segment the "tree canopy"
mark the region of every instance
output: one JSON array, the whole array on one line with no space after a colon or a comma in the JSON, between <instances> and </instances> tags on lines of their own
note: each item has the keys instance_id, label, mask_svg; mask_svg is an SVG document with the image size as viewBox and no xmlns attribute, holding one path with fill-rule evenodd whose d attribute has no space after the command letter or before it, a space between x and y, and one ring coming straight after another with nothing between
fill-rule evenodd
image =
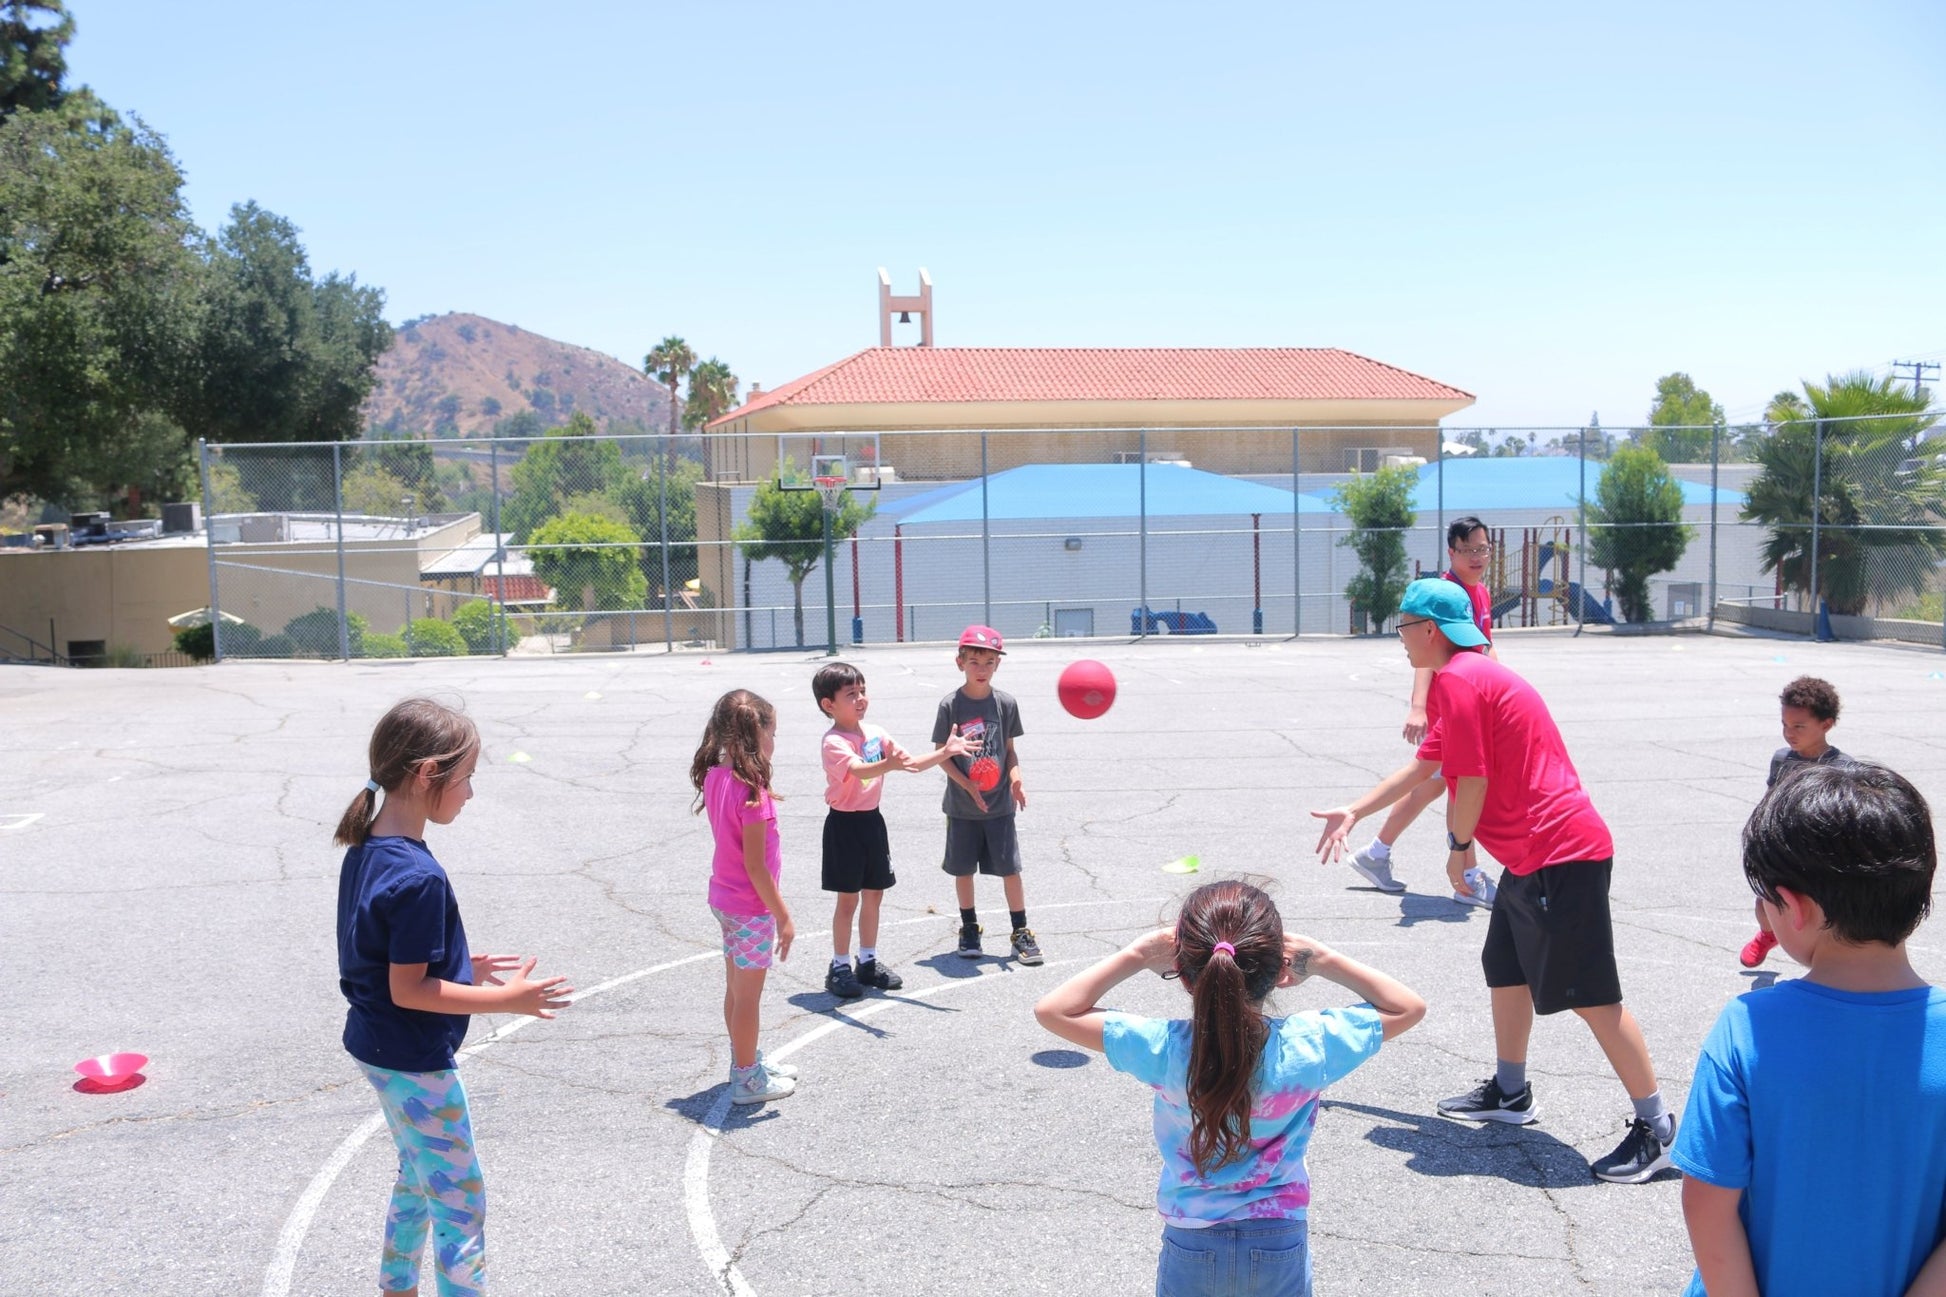
<instances>
[{"instance_id":1,"label":"tree canopy","mask_svg":"<svg viewBox=\"0 0 1946 1297\"><path fill-rule=\"evenodd\" d=\"M751 502L746 522L738 526L733 536L746 560L753 563L772 558L783 563L793 588L796 644L804 645L802 583L823 557L824 515L821 498L815 490L785 490L773 478L760 485ZM851 537L875 511L876 504L861 504L848 488L840 494L840 508L831 518L831 532L834 542Z\"/></svg>"},{"instance_id":2,"label":"tree canopy","mask_svg":"<svg viewBox=\"0 0 1946 1297\"><path fill-rule=\"evenodd\" d=\"M1693 532L1682 521L1683 497L1680 487L1656 452L1642 445L1618 449L1604 469L1596 487L1596 499L1589 504L1588 560L1612 574L1614 592L1626 621L1639 622L1654 620L1653 604L1648 585L1650 577L1675 568Z\"/></svg>"},{"instance_id":3,"label":"tree canopy","mask_svg":"<svg viewBox=\"0 0 1946 1297\"><path fill-rule=\"evenodd\" d=\"M1338 508L1351 522L1354 529L1337 543L1354 551L1362 570L1346 584L1345 595L1355 612L1368 617L1372 630L1380 630L1395 614L1409 580L1406 535L1417 519L1410 500L1417 483L1417 472L1407 467L1391 467L1353 477L1336 488L1332 496Z\"/></svg>"},{"instance_id":4,"label":"tree canopy","mask_svg":"<svg viewBox=\"0 0 1946 1297\"><path fill-rule=\"evenodd\" d=\"M1650 426L1639 431L1638 443L1642 448L1652 451L1665 463L1705 462L1709 459L1713 429L1721 428L1725 421L1723 409L1685 373L1675 372L1660 378L1656 385L1656 399L1647 418Z\"/></svg>"},{"instance_id":5,"label":"tree canopy","mask_svg":"<svg viewBox=\"0 0 1946 1297\"><path fill-rule=\"evenodd\" d=\"M59 107L65 96L65 48L74 35L75 25L61 0L7 0L0 4L0 119L20 110L41 111Z\"/></svg>"}]
</instances>

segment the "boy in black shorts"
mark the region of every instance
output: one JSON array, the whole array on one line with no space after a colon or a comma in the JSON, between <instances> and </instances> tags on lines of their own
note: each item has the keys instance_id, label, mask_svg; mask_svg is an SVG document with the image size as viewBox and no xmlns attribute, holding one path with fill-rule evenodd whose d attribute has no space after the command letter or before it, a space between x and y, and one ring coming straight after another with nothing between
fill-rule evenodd
<instances>
[{"instance_id":1,"label":"boy in black shorts","mask_svg":"<svg viewBox=\"0 0 1946 1297\"><path fill-rule=\"evenodd\" d=\"M828 809L822 840L822 887L837 894L832 931L834 953L825 983L827 992L844 999L858 998L867 986L883 990L900 989L903 979L878 962L876 944L883 893L897 882L890 863L888 834L879 807L885 773L893 770L922 771L970 750L970 745L954 733L936 752L915 760L881 728L864 722L868 701L863 673L849 663L833 662L818 670L813 681L814 697L832 724L820 743ZM860 948L856 969L849 951L853 913L857 915Z\"/></svg>"},{"instance_id":2,"label":"boy in black shorts","mask_svg":"<svg viewBox=\"0 0 1946 1297\"><path fill-rule=\"evenodd\" d=\"M981 931L975 908L973 875L977 872L1000 877L1012 922L1011 947L1020 964L1041 965L1044 957L1027 922L1014 814L1028 805L1013 742L1023 731L1015 698L992 687L991 681L1005 654L1000 634L989 627L974 624L962 631L956 662L966 678L962 687L940 701L932 736L941 751L956 732L973 750L944 764L948 779L943 805L948 820L943 870L954 877L960 916L958 954L971 960L982 957Z\"/></svg>"}]
</instances>

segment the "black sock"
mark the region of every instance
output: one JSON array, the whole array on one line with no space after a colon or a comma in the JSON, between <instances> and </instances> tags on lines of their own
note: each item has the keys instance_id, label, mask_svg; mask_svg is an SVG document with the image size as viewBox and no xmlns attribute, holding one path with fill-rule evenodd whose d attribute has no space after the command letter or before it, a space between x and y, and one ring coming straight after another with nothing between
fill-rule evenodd
<instances>
[{"instance_id":1,"label":"black sock","mask_svg":"<svg viewBox=\"0 0 1946 1297\"><path fill-rule=\"evenodd\" d=\"M960 908L960 915L962 926L977 926L977 921L976 909L971 908Z\"/></svg>"},{"instance_id":2,"label":"black sock","mask_svg":"<svg viewBox=\"0 0 1946 1297\"><path fill-rule=\"evenodd\" d=\"M1013 930L1020 930L1027 927L1026 911L1022 910L1009 911Z\"/></svg>"}]
</instances>

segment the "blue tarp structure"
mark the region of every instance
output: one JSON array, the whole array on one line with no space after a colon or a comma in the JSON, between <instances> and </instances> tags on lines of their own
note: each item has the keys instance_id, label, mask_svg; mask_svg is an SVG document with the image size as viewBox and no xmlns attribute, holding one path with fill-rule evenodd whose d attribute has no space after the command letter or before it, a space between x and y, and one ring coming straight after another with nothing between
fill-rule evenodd
<instances>
[{"instance_id":1,"label":"blue tarp structure","mask_svg":"<svg viewBox=\"0 0 1946 1297\"><path fill-rule=\"evenodd\" d=\"M1060 464L1026 465L991 475L987 480L986 516L993 520L1134 518L1146 512L1149 517L1290 515L1295 500L1300 514L1330 514L1331 506L1307 495L1295 496L1288 490L1173 464L1153 463L1146 466L1146 502L1141 464ZM901 524L977 522L982 516L981 481L976 478L912 496L880 511Z\"/></svg>"},{"instance_id":2,"label":"blue tarp structure","mask_svg":"<svg viewBox=\"0 0 1946 1297\"><path fill-rule=\"evenodd\" d=\"M1579 498L1582 468L1579 458L1551 456L1547 457L1447 458L1444 467L1443 497L1445 513L1486 513L1497 510L1574 509ZM1419 481L1411 502L1421 514L1438 509L1440 502L1439 465L1427 464L1418 469ZM1708 506L1711 497L1708 485L1677 479L1685 506ZM1598 483L1606 464L1602 460L1586 462L1586 492L1591 505L1597 498ZM1720 507L1740 507L1746 497L1740 492L1720 487L1717 494Z\"/></svg>"}]
</instances>

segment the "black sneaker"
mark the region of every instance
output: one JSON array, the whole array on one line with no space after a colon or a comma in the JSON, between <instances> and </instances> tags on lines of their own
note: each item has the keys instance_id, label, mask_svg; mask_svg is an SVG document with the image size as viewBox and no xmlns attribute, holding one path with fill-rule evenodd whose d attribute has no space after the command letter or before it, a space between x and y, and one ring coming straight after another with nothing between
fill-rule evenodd
<instances>
[{"instance_id":1,"label":"black sneaker","mask_svg":"<svg viewBox=\"0 0 1946 1297\"><path fill-rule=\"evenodd\" d=\"M1631 1184L1645 1182L1662 1170L1673 1166L1670 1154L1674 1138L1674 1126L1672 1117L1671 1138L1665 1143L1657 1138L1649 1121L1637 1117L1630 1122L1627 1132L1620 1145L1608 1156L1591 1163L1591 1170L1596 1177L1605 1181Z\"/></svg>"},{"instance_id":2,"label":"black sneaker","mask_svg":"<svg viewBox=\"0 0 1946 1297\"><path fill-rule=\"evenodd\" d=\"M1489 1077L1473 1090L1461 1095L1441 1100L1437 1104L1437 1109L1443 1116L1511 1124L1529 1124L1537 1119L1531 1083L1524 1085L1517 1094L1509 1095L1502 1091L1495 1077Z\"/></svg>"},{"instance_id":3,"label":"black sneaker","mask_svg":"<svg viewBox=\"0 0 1946 1297\"><path fill-rule=\"evenodd\" d=\"M864 992L849 960L841 964L834 963L829 967L825 981L826 992L841 999L854 999L862 996Z\"/></svg>"},{"instance_id":4,"label":"black sneaker","mask_svg":"<svg viewBox=\"0 0 1946 1297\"><path fill-rule=\"evenodd\" d=\"M895 972L882 966L874 959L866 959L859 962L856 975L857 981L860 985L884 991L896 990L903 987L903 979Z\"/></svg>"},{"instance_id":5,"label":"black sneaker","mask_svg":"<svg viewBox=\"0 0 1946 1297\"><path fill-rule=\"evenodd\" d=\"M977 924L962 924L960 928L958 947L958 953L962 958L971 959L981 958L983 954L981 939L983 928Z\"/></svg>"},{"instance_id":6,"label":"black sneaker","mask_svg":"<svg viewBox=\"0 0 1946 1297\"><path fill-rule=\"evenodd\" d=\"M1012 949L1017 961L1024 965L1039 965L1044 962L1044 958L1031 929L1023 927L1012 930L1010 940Z\"/></svg>"}]
</instances>

